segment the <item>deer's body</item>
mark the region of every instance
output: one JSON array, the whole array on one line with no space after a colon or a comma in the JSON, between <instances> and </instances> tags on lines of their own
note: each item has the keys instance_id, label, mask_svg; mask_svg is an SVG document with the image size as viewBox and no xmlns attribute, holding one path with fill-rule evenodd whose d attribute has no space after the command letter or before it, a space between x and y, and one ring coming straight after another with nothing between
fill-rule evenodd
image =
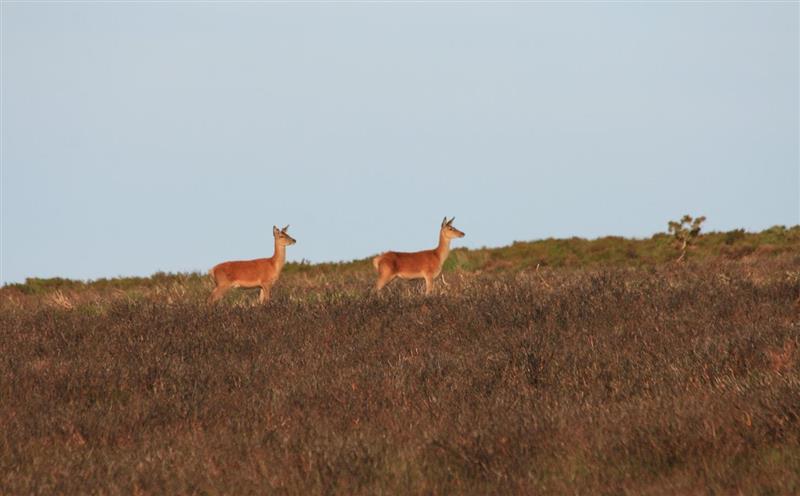
<instances>
[{"instance_id":1,"label":"deer's body","mask_svg":"<svg viewBox=\"0 0 800 496\"><path fill-rule=\"evenodd\" d=\"M453 218L448 222L445 217L441 227L438 246L434 249L415 252L397 252L389 251L373 258L373 264L379 274L375 289L379 291L392 280L398 277L402 279L424 279L426 284L426 295L431 293L433 285L433 280L441 274L442 267L450 252L450 241L454 238L464 237L464 233L452 226Z\"/></svg>"},{"instance_id":2,"label":"deer's body","mask_svg":"<svg viewBox=\"0 0 800 496\"><path fill-rule=\"evenodd\" d=\"M286 246L297 242L286 233L288 226L280 230L276 227L272 228L275 239L275 251L273 257L242 261L232 261L221 263L210 269L209 273L215 283L215 287L208 299L208 303L214 303L224 296L226 292L232 288L260 288L259 302L263 303L268 301L272 287L278 279L285 262L285 256Z\"/></svg>"}]
</instances>

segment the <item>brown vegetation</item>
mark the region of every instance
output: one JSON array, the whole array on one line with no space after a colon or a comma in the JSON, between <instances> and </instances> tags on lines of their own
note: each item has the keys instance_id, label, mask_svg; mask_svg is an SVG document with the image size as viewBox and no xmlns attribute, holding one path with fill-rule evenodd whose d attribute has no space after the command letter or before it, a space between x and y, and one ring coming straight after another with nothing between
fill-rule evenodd
<instances>
[{"instance_id":1,"label":"brown vegetation","mask_svg":"<svg viewBox=\"0 0 800 496\"><path fill-rule=\"evenodd\" d=\"M171 276L134 289L67 288L39 293L5 287L0 302L0 494L104 493L361 494L435 493L596 494L797 494L800 490L800 360L796 350L800 333L800 255L783 251L732 260L719 259L637 267L578 269L543 266L519 271L450 271L447 286L424 298L415 284L389 286L381 296L371 295L372 271L286 271L272 300L262 307L244 290L213 308L204 303L212 283L196 276Z\"/></svg>"}]
</instances>

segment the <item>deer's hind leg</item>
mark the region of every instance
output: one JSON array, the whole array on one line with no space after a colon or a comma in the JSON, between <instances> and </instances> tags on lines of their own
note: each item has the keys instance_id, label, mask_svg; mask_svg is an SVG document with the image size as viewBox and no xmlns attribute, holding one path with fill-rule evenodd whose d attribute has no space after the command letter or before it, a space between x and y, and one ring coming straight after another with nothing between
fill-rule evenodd
<instances>
[{"instance_id":1,"label":"deer's hind leg","mask_svg":"<svg viewBox=\"0 0 800 496\"><path fill-rule=\"evenodd\" d=\"M230 288L230 286L218 285L214 289L207 300L208 304L213 304L220 300Z\"/></svg>"},{"instance_id":2,"label":"deer's hind leg","mask_svg":"<svg viewBox=\"0 0 800 496\"><path fill-rule=\"evenodd\" d=\"M393 280L396 276L396 274L393 274L391 268L385 265L381 265L379 269L379 276L376 282L375 291L378 292L387 284Z\"/></svg>"}]
</instances>

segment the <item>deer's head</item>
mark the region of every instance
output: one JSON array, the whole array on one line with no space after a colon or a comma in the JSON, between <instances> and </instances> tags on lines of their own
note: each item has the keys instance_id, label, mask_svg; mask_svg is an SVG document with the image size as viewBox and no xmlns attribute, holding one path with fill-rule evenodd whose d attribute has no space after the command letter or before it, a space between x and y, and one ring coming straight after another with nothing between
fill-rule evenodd
<instances>
[{"instance_id":1,"label":"deer's head","mask_svg":"<svg viewBox=\"0 0 800 496\"><path fill-rule=\"evenodd\" d=\"M459 230L452 225L454 217L449 220L449 222L446 217L443 220L441 227L441 234L447 239L460 238L465 236L465 233Z\"/></svg>"},{"instance_id":2,"label":"deer's head","mask_svg":"<svg viewBox=\"0 0 800 496\"><path fill-rule=\"evenodd\" d=\"M287 232L289 225L286 225L284 228L280 229L273 225L273 234L277 243L285 246L295 244L296 240L290 236Z\"/></svg>"}]
</instances>

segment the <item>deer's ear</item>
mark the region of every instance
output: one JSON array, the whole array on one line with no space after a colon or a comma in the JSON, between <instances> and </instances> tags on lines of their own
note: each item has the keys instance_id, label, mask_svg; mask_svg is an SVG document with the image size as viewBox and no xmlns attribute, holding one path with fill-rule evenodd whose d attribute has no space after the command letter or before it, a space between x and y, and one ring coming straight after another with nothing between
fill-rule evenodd
<instances>
[{"instance_id":1,"label":"deer's ear","mask_svg":"<svg viewBox=\"0 0 800 496\"><path fill-rule=\"evenodd\" d=\"M441 226L444 227L447 225L447 220L446 216L445 216L442 222Z\"/></svg>"},{"instance_id":2,"label":"deer's ear","mask_svg":"<svg viewBox=\"0 0 800 496\"><path fill-rule=\"evenodd\" d=\"M451 220L446 223L448 224L446 225L451 226L453 221L454 221L454 217L450 219Z\"/></svg>"},{"instance_id":3,"label":"deer's ear","mask_svg":"<svg viewBox=\"0 0 800 496\"><path fill-rule=\"evenodd\" d=\"M280 230L285 233L289 227L289 225L287 225Z\"/></svg>"},{"instance_id":4,"label":"deer's ear","mask_svg":"<svg viewBox=\"0 0 800 496\"><path fill-rule=\"evenodd\" d=\"M273 235L277 236L278 235L280 231L279 230L276 226L273 226Z\"/></svg>"}]
</instances>

